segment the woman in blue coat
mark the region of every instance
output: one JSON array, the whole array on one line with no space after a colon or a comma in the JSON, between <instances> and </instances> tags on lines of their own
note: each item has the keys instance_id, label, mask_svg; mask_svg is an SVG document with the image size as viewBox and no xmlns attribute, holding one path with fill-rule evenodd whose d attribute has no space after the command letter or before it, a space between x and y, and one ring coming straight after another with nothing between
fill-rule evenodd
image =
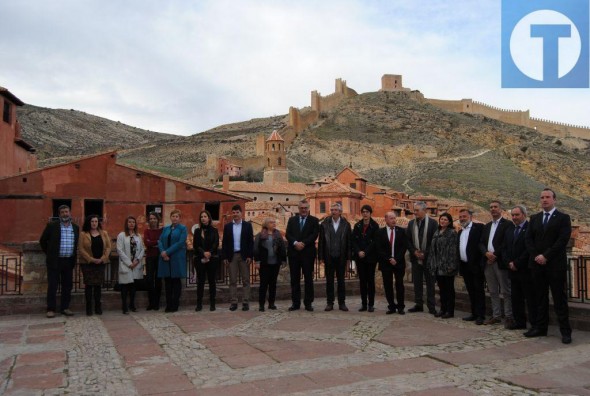
<instances>
[{"instance_id":1,"label":"woman in blue coat","mask_svg":"<svg viewBox=\"0 0 590 396\"><path fill-rule=\"evenodd\" d=\"M176 209L170 213L171 224L163 228L161 236L158 243L160 254L158 269L158 278L164 278L165 283L166 305L165 312L174 312L178 311L181 292L181 285L182 279L186 278L187 273L186 254L186 250L187 228L180 223L181 217L181 211Z\"/></svg>"}]
</instances>

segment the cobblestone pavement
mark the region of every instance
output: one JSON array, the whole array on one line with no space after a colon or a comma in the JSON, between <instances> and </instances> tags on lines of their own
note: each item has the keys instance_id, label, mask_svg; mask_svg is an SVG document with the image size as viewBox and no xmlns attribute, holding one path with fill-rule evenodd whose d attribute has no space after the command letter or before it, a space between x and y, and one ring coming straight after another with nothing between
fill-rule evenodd
<instances>
[{"instance_id":1,"label":"cobblestone pavement","mask_svg":"<svg viewBox=\"0 0 590 396\"><path fill-rule=\"evenodd\" d=\"M357 312L359 305L352 296L349 301L350 312L323 312L323 301L316 301L314 313L303 311L287 312L288 302L279 302L277 311L230 312L224 304L214 312L204 311L196 313L189 306L174 314L142 311L126 316L115 310L99 316L88 317L80 313L71 318L57 317L50 320L41 315L0 317L0 395L25 395L98 394L105 395L223 395L242 394L271 395L295 394L332 395L354 394L371 395L482 395L537 395L560 394L590 395L590 333L575 331L572 345L562 345L557 328L550 328L549 337L526 340L519 331L506 331L501 325L481 326L462 321L460 312L454 319L437 319L427 313L385 315L385 304L377 304L375 313Z\"/></svg>"}]
</instances>

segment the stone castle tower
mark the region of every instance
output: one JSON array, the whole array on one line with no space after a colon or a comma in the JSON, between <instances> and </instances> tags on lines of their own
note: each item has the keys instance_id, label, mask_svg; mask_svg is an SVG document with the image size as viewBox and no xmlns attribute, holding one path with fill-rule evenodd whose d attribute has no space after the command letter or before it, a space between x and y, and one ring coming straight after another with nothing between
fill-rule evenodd
<instances>
[{"instance_id":1,"label":"stone castle tower","mask_svg":"<svg viewBox=\"0 0 590 396\"><path fill-rule=\"evenodd\" d=\"M263 184L287 183L289 180L289 173L286 162L286 149L284 140L275 129L267 140L266 139L264 153L265 163L263 180Z\"/></svg>"}]
</instances>

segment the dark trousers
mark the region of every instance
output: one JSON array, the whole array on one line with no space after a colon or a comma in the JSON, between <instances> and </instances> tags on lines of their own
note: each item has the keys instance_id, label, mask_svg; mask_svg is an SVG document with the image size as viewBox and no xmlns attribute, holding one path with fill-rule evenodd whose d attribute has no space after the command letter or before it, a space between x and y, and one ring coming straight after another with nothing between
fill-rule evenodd
<instances>
[{"instance_id":1,"label":"dark trousers","mask_svg":"<svg viewBox=\"0 0 590 396\"><path fill-rule=\"evenodd\" d=\"M209 281L208 282L209 288L209 299L210 303L215 303L216 293L216 276L218 265L218 261L216 257L212 257L210 261L206 263L202 263L197 257L196 261L195 266L197 277L197 305L202 305L203 298L204 294L204 290L205 280Z\"/></svg>"},{"instance_id":2,"label":"dark trousers","mask_svg":"<svg viewBox=\"0 0 590 396\"><path fill-rule=\"evenodd\" d=\"M280 268L280 264L275 264L273 265L261 265L259 269L260 280L259 293L259 304L262 308L265 304L266 294L268 290L268 300L269 306L274 305L276 296L276 288L277 280Z\"/></svg>"},{"instance_id":3,"label":"dark trousers","mask_svg":"<svg viewBox=\"0 0 590 396\"><path fill-rule=\"evenodd\" d=\"M513 318L518 326L526 326L527 316L531 326L535 326L537 314L537 301L535 291L531 274L528 271L526 272L511 273L511 297L513 313ZM525 305L526 307L526 314L525 311Z\"/></svg>"},{"instance_id":4,"label":"dark trousers","mask_svg":"<svg viewBox=\"0 0 590 396\"><path fill-rule=\"evenodd\" d=\"M360 285L361 300L363 306L367 306L367 301L369 306L374 306L375 290L375 280L376 262L366 262L365 260L359 259L356 264L359 277Z\"/></svg>"},{"instance_id":5,"label":"dark trousers","mask_svg":"<svg viewBox=\"0 0 590 396\"><path fill-rule=\"evenodd\" d=\"M179 307L179 302L181 294L181 278L164 278L165 285L166 305L166 310L172 310L176 311Z\"/></svg>"},{"instance_id":6,"label":"dark trousers","mask_svg":"<svg viewBox=\"0 0 590 396\"><path fill-rule=\"evenodd\" d=\"M438 276L437 274L436 279L439 289L441 309L441 313L446 313L454 315L455 303L455 290L454 286L455 276Z\"/></svg>"},{"instance_id":7,"label":"dark trousers","mask_svg":"<svg viewBox=\"0 0 590 396\"><path fill-rule=\"evenodd\" d=\"M136 290L135 283L130 283L128 284L120 284L121 290L122 311L126 313L129 309L136 310L135 303L135 298ZM129 296L129 304L127 304L127 299Z\"/></svg>"},{"instance_id":8,"label":"dark trousers","mask_svg":"<svg viewBox=\"0 0 590 396\"><path fill-rule=\"evenodd\" d=\"M92 313L92 300L94 297L94 304L95 310L98 314L102 311L101 300L101 286L95 285L85 285L85 299L87 315Z\"/></svg>"},{"instance_id":9,"label":"dark trousers","mask_svg":"<svg viewBox=\"0 0 590 396\"><path fill-rule=\"evenodd\" d=\"M474 271L465 270L463 274L465 285L469 296L471 308L471 312L474 317L485 318L485 279L483 271L484 270L472 272Z\"/></svg>"},{"instance_id":10,"label":"dark trousers","mask_svg":"<svg viewBox=\"0 0 590 396\"><path fill-rule=\"evenodd\" d=\"M388 267L381 269L385 294L388 304L388 308L391 310L403 310L405 307L405 289L403 281L405 273L405 268L396 269L394 270L388 263ZM394 291L394 277L395 279L395 294Z\"/></svg>"},{"instance_id":11,"label":"dark trousers","mask_svg":"<svg viewBox=\"0 0 590 396\"><path fill-rule=\"evenodd\" d=\"M567 296L566 271L552 271L544 268L540 269L537 268L532 271L534 286L537 297L537 315L534 327L542 331L547 330L549 319L548 309L549 303L549 290L551 290L554 308L562 335L571 335L572 330L569 321Z\"/></svg>"},{"instance_id":12,"label":"dark trousers","mask_svg":"<svg viewBox=\"0 0 590 396\"><path fill-rule=\"evenodd\" d=\"M47 292L47 311L56 311L56 298L58 286L61 284L60 309L62 311L69 308L71 299L71 292L73 285L73 271L75 263L73 257L71 258L58 258L58 267L54 269L48 267L47 270L48 285Z\"/></svg>"},{"instance_id":13,"label":"dark trousers","mask_svg":"<svg viewBox=\"0 0 590 396\"><path fill-rule=\"evenodd\" d=\"M327 304L333 304L335 299L334 292L334 276L336 273L337 282L338 304L341 305L345 303L345 279L346 263L340 261L340 257L331 257L330 260L325 262L326 286Z\"/></svg>"},{"instance_id":14,"label":"dark trousers","mask_svg":"<svg viewBox=\"0 0 590 396\"><path fill-rule=\"evenodd\" d=\"M423 306L423 292L424 280L426 283L426 295L427 299L426 303L429 310L435 310L435 286L436 280L435 276L431 274L426 265L421 265L416 262L412 262L412 277L414 288L414 294L415 304L418 306Z\"/></svg>"},{"instance_id":15,"label":"dark trousers","mask_svg":"<svg viewBox=\"0 0 590 396\"><path fill-rule=\"evenodd\" d=\"M148 294L148 301L149 307L154 308L159 308L162 288L162 279L157 277L159 257L155 256L153 257L146 257L146 283Z\"/></svg>"},{"instance_id":16,"label":"dark trousers","mask_svg":"<svg viewBox=\"0 0 590 396\"><path fill-rule=\"evenodd\" d=\"M301 303L301 287L300 283L302 272L304 279L304 290L305 294L304 299L304 305L307 306L312 304L314 300L314 292L313 275L315 256L308 252L304 253L289 254L289 261L291 284L291 291L292 305L295 307L299 307Z\"/></svg>"}]
</instances>

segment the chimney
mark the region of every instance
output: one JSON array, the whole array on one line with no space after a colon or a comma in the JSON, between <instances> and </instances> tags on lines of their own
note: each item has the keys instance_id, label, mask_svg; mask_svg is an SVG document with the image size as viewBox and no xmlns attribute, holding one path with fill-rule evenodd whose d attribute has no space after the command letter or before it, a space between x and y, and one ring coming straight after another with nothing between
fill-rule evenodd
<instances>
[{"instance_id":1,"label":"chimney","mask_svg":"<svg viewBox=\"0 0 590 396\"><path fill-rule=\"evenodd\" d=\"M222 186L223 191L229 191L229 175L223 175L223 188Z\"/></svg>"}]
</instances>

